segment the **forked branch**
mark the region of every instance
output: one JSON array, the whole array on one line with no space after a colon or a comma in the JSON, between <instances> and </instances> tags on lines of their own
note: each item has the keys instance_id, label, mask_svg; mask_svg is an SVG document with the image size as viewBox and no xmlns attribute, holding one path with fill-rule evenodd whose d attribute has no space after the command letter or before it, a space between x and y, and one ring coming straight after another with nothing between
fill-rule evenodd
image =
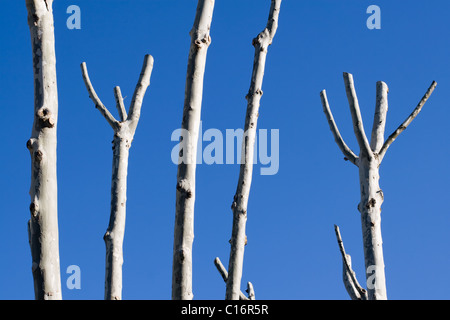
<instances>
[{"instance_id":1,"label":"forked branch","mask_svg":"<svg viewBox=\"0 0 450 320\"><path fill-rule=\"evenodd\" d=\"M140 111L144 95L150 83L150 78L153 67L153 58L149 55L145 55L141 73L129 111L129 115L127 116L121 92L117 85L114 89L114 93L116 101L116 105L120 118L120 122L116 120L100 100L91 84L85 63L80 64L84 81L90 97L97 108L105 118L114 130L113 149L113 164L111 188L111 198L110 219L108 227L104 237L106 248L105 279L105 299L110 300L120 300L122 297L122 275L123 253L123 242L125 230L126 210L127 173L128 163L129 149L134 136L140 115Z\"/></svg>"},{"instance_id":2,"label":"forked branch","mask_svg":"<svg viewBox=\"0 0 450 320\"><path fill-rule=\"evenodd\" d=\"M386 152L389 147L395 140L410 124L419 113L426 102L433 92L437 85L438 84L434 80L422 98L419 103L413 111L401 125L392 133L384 143L378 155L380 163Z\"/></svg>"}]
</instances>

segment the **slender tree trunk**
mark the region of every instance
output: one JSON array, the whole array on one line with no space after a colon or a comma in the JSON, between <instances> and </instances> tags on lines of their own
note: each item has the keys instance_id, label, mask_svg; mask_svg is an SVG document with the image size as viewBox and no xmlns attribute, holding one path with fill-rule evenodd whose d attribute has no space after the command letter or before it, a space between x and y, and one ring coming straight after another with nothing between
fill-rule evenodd
<instances>
[{"instance_id":1,"label":"slender tree trunk","mask_svg":"<svg viewBox=\"0 0 450 320\"><path fill-rule=\"evenodd\" d=\"M123 254L123 245L125 230L126 208L127 175L129 152L131 141L130 137L125 133L119 131L114 135L113 146L113 158L111 188L111 209L109 225L105 234L104 238L106 249L105 274L105 300L122 300L122 276Z\"/></svg>"},{"instance_id":2,"label":"slender tree trunk","mask_svg":"<svg viewBox=\"0 0 450 320\"><path fill-rule=\"evenodd\" d=\"M379 163L375 157L370 160L365 157L360 157L359 173L360 179L360 184L361 200L358 206L361 216L363 243L367 283L368 300L383 300L387 299L386 291L385 270L382 241L381 226L381 205L383 201L383 193L379 186L379 171L378 167Z\"/></svg>"},{"instance_id":3,"label":"slender tree trunk","mask_svg":"<svg viewBox=\"0 0 450 320\"><path fill-rule=\"evenodd\" d=\"M228 276L226 291L226 300L238 300L241 291L240 287L242 275L244 253L244 249L246 242L245 230L247 218L247 207L252 177L255 138L259 111L260 101L262 94L262 84L268 47L272 42L278 26L278 18L281 4L281 0L272 0L270 10L268 22L266 27L253 41L255 52L253 69L250 88L246 98L248 102L244 128L243 151L237 188L232 205L233 215L233 221Z\"/></svg>"},{"instance_id":4,"label":"slender tree trunk","mask_svg":"<svg viewBox=\"0 0 450 320\"><path fill-rule=\"evenodd\" d=\"M203 88L203 82L208 48L211 42L210 31L214 5L214 0L199 0L193 27L190 33L191 37L191 42L187 70L183 115L181 127L188 134L183 136L185 148L180 151L180 158L177 175L176 200L176 210L174 232L172 290L172 300L193 300L192 283L192 249L194 234L195 173L196 167L197 142L199 133Z\"/></svg>"},{"instance_id":5,"label":"slender tree trunk","mask_svg":"<svg viewBox=\"0 0 450 320\"><path fill-rule=\"evenodd\" d=\"M31 218L28 224L29 239L32 257L32 270L34 281L35 299L55 300L62 299L60 273L57 198L57 174L56 163L58 103L56 71L56 64L54 30L52 7L52 0L27 0L26 5L28 12L28 23L30 29L33 59L34 81L34 121L31 136L27 143L31 156L31 185L30 190L31 202L30 206Z\"/></svg>"},{"instance_id":6,"label":"slender tree trunk","mask_svg":"<svg viewBox=\"0 0 450 320\"><path fill-rule=\"evenodd\" d=\"M111 196L110 219L108 227L104 237L106 249L105 274L105 300L122 300L122 276L123 254L123 244L125 231L126 209L127 177L129 151L137 126L140 116L140 112L145 93L149 85L154 61L152 56L146 54L143 64L139 80L134 93L127 116L119 86L114 88L116 104L121 121L117 121L99 99L90 81L85 62L81 64L82 73L85 84L90 96L96 107L114 130L112 175L111 186Z\"/></svg>"}]
</instances>

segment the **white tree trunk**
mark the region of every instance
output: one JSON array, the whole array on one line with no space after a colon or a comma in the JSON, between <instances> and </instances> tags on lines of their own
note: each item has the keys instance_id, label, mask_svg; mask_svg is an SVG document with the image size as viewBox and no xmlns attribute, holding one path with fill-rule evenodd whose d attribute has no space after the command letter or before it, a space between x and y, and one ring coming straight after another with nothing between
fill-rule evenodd
<instances>
[{"instance_id":1,"label":"white tree trunk","mask_svg":"<svg viewBox=\"0 0 450 320\"><path fill-rule=\"evenodd\" d=\"M104 237L106 249L105 270L105 300L122 300L122 276L123 254L123 245L125 229L126 209L127 174L129 150L131 142L131 136L127 130L121 130L115 133L113 141L113 158L111 188L111 198L110 219L108 227Z\"/></svg>"},{"instance_id":2,"label":"white tree trunk","mask_svg":"<svg viewBox=\"0 0 450 320\"><path fill-rule=\"evenodd\" d=\"M372 300L383 300L387 299L384 261L382 245L381 224L381 205L384 199L383 193L379 186L379 167L387 149L390 145L418 114L433 91L437 84L433 81L426 93L412 113L385 142L384 137L387 110L389 105L387 101L388 87L384 82L377 82L375 113L370 144L366 136L354 85L353 76L348 73L344 73L344 80L351 113L354 131L360 150L359 157L345 144L334 121L328 102L325 90L321 92L322 105L331 130L339 147L344 154L346 160L350 160L354 164L359 167L360 191L360 201L358 208L361 214L362 231L367 283L367 299ZM364 299L365 293L359 287L343 248L340 243L343 260L349 274L353 278L349 287L348 281L344 280L347 289L352 298L359 297ZM342 242L337 228L338 242ZM357 288L358 295L355 294Z\"/></svg>"},{"instance_id":3,"label":"white tree trunk","mask_svg":"<svg viewBox=\"0 0 450 320\"><path fill-rule=\"evenodd\" d=\"M114 88L117 107L121 121L117 121L99 99L90 81L85 62L81 64L82 73L88 92L96 107L102 114L114 130L113 149L113 158L111 188L111 202L110 219L108 227L104 237L106 248L105 277L105 300L122 300L122 276L123 254L123 245L125 229L126 211L127 173L128 165L129 151L137 126L140 116L140 111L145 93L150 83L150 78L154 61L152 56L146 54L141 72L127 116L119 86Z\"/></svg>"},{"instance_id":4,"label":"white tree trunk","mask_svg":"<svg viewBox=\"0 0 450 320\"><path fill-rule=\"evenodd\" d=\"M31 202L30 206L31 218L28 224L29 239L32 257L32 270L34 281L35 299L62 300L60 273L57 196L57 174L56 163L58 104L54 28L52 8L52 0L27 0L26 5L28 12L28 23L30 28L33 60L34 82L34 120L31 137L27 143L31 156L31 185L30 190Z\"/></svg>"},{"instance_id":5,"label":"white tree trunk","mask_svg":"<svg viewBox=\"0 0 450 320\"><path fill-rule=\"evenodd\" d=\"M367 284L368 300L383 300L387 299L386 291L385 270L382 242L381 227L381 205L383 201L383 194L379 186L379 178L378 161L373 157L370 161L365 157L360 158L359 170L360 184L361 200L358 206L361 216L363 243L365 261Z\"/></svg>"},{"instance_id":6,"label":"white tree trunk","mask_svg":"<svg viewBox=\"0 0 450 320\"><path fill-rule=\"evenodd\" d=\"M247 217L247 208L252 176L255 140L260 101L262 94L262 85L268 46L271 44L277 29L281 0L272 0L270 10L269 16L266 28L252 41L255 48L254 62L250 88L246 97L248 102L244 128L243 151L237 188L232 205L233 215L233 220L230 255L228 269L228 277L226 289L226 300L238 300L241 292L240 288L242 275L244 251L246 240L245 230Z\"/></svg>"},{"instance_id":7,"label":"white tree trunk","mask_svg":"<svg viewBox=\"0 0 450 320\"><path fill-rule=\"evenodd\" d=\"M191 37L191 42L187 70L184 106L181 128L189 133L184 136L186 149L180 150L180 159L185 159L185 161L180 160L178 167L176 193L176 210L174 230L173 263L172 278L172 300L193 300L192 283L192 249L194 234L195 175L196 167L197 142L199 133L203 88L203 82L208 48L211 42L210 31L214 5L214 0L199 0L193 27L190 33Z\"/></svg>"}]
</instances>

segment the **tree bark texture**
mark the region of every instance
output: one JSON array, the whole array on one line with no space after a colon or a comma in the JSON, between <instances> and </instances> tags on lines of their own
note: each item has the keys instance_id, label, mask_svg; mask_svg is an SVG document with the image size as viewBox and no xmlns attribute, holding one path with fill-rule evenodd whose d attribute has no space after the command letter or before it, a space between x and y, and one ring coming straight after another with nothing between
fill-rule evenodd
<instances>
[{"instance_id":1,"label":"tree bark texture","mask_svg":"<svg viewBox=\"0 0 450 320\"><path fill-rule=\"evenodd\" d=\"M344 72L344 82L351 112L354 131L360 149L359 157L345 144L334 121L328 102L325 90L321 92L322 105L331 130L339 147L345 156L344 160L349 160L359 168L360 192L360 202L357 207L361 214L362 233L366 272L367 296L368 300L387 300L384 257L382 245L381 222L381 206L385 197L379 185L379 167L387 149L390 145L418 114L433 91L437 84L433 81L431 85L417 106L411 114L388 139L384 139L385 126L388 107L388 86L382 81L377 82L376 91L376 104L370 144L366 136L352 75ZM344 264L348 266L347 255L343 252ZM358 293L359 298L365 298L360 289ZM351 265L347 271L351 275ZM358 284L354 278L353 285ZM349 295L353 298L357 296L354 294Z\"/></svg>"},{"instance_id":2,"label":"tree bark texture","mask_svg":"<svg viewBox=\"0 0 450 320\"><path fill-rule=\"evenodd\" d=\"M182 138L187 139L185 148L180 151L180 159L187 159L179 162L177 175L176 198L176 209L174 230L172 285L172 300L193 300L192 283L192 250L194 235L195 174L196 168L197 141L199 133L203 88L203 82L208 48L211 42L210 31L214 5L214 0L199 0L193 27L190 32L191 40L187 71L183 115L181 128L189 133Z\"/></svg>"},{"instance_id":3,"label":"tree bark texture","mask_svg":"<svg viewBox=\"0 0 450 320\"><path fill-rule=\"evenodd\" d=\"M32 259L32 270L34 282L35 300L62 300L60 270L57 195L57 171L56 167L57 155L57 133L58 103L54 27L52 7L52 0L26 0L31 38L34 78L34 119L31 136L27 143L31 158L31 183L30 192L31 200L30 209L31 217L28 223L28 230Z\"/></svg>"},{"instance_id":4,"label":"tree bark texture","mask_svg":"<svg viewBox=\"0 0 450 320\"><path fill-rule=\"evenodd\" d=\"M232 205L233 219L230 255L228 269L228 278L226 288L226 300L238 300L241 292L240 288L242 275L244 253L244 249L246 242L246 237L245 232L247 216L247 208L252 176L255 139L260 102L262 94L262 85L268 48L272 42L278 26L278 20L281 4L281 0L272 0L270 10L269 16L266 28L253 40L253 45L255 49L254 61L250 87L249 91L246 97L247 101L247 109L244 128L243 151L240 168L238 184Z\"/></svg>"},{"instance_id":5,"label":"tree bark texture","mask_svg":"<svg viewBox=\"0 0 450 320\"><path fill-rule=\"evenodd\" d=\"M126 209L127 177L129 152L140 116L140 112L145 93L149 85L154 61L152 56L146 54L143 64L139 80L134 93L127 116L119 86L114 88L114 92L116 100L116 105L120 117L120 121L116 120L99 99L90 81L85 62L81 64L83 78L90 96L96 107L106 119L113 129L114 133L114 138L112 142L113 155L111 189L111 195L110 218L108 227L104 237L106 248L105 275L105 300L122 300L122 276L123 254L123 244L125 231Z\"/></svg>"}]
</instances>

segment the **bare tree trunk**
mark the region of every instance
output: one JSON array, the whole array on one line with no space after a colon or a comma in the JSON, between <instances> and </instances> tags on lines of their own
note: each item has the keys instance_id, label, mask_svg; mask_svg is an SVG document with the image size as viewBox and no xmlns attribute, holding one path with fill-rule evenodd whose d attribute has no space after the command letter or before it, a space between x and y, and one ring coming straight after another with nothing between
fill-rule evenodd
<instances>
[{"instance_id":1,"label":"bare tree trunk","mask_svg":"<svg viewBox=\"0 0 450 320\"><path fill-rule=\"evenodd\" d=\"M31 202L30 206L31 218L28 223L29 239L32 257L32 270L34 281L35 299L57 300L62 299L60 273L57 196L57 174L56 163L58 104L54 28L52 6L52 0L27 0L26 5L28 12L28 23L30 29L33 59L34 81L34 121L31 136L27 143L31 156L31 185L30 190Z\"/></svg>"},{"instance_id":2,"label":"bare tree trunk","mask_svg":"<svg viewBox=\"0 0 450 320\"><path fill-rule=\"evenodd\" d=\"M243 265L244 251L246 240L245 230L247 217L247 207L252 177L255 138L256 134L257 120L259 112L260 101L262 94L262 85L266 58L268 47L272 42L278 26L278 18L281 4L281 0L272 0L270 10L267 26L253 41L255 52L253 69L250 88L246 98L248 103L244 130L243 147L243 151L237 188L232 205L233 215L233 221L230 256L228 268L228 277L226 289L226 300L237 300L239 299Z\"/></svg>"},{"instance_id":3,"label":"bare tree trunk","mask_svg":"<svg viewBox=\"0 0 450 320\"><path fill-rule=\"evenodd\" d=\"M192 286L192 247L194 235L195 172L196 166L197 143L199 131L203 90L203 82L208 48L211 42L210 31L214 5L214 0L199 0L193 27L190 33L191 37L191 42L187 70L184 106L181 128L189 134L183 136L185 148L180 151L180 158L177 175L176 198L176 211L174 231L172 290L172 300L189 300L193 299Z\"/></svg>"},{"instance_id":4,"label":"bare tree trunk","mask_svg":"<svg viewBox=\"0 0 450 320\"><path fill-rule=\"evenodd\" d=\"M344 160L349 160L359 168L360 190L361 199L358 208L361 214L362 231L367 283L367 300L383 300L387 299L384 261L382 245L381 226L381 205L384 199L383 193L379 186L379 167L387 149L390 145L418 114L433 91L437 84L433 82L417 106L411 114L385 142L384 138L385 126L388 107L387 96L389 87L382 81L377 82L376 106L370 145L366 136L354 85L353 76L348 73L344 73L344 81L351 112L354 131L360 150L359 157L345 144L334 121L328 102L325 90L321 92L322 105L331 130L339 147L345 156ZM361 289L353 290L359 287L346 255L337 228L336 232L343 256L344 264L347 268L346 272L353 277L352 281L353 289L349 290L346 279L344 283L352 298L358 297L364 299L366 294ZM354 294L358 290L358 295Z\"/></svg>"},{"instance_id":5,"label":"bare tree trunk","mask_svg":"<svg viewBox=\"0 0 450 320\"><path fill-rule=\"evenodd\" d=\"M106 247L105 280L105 300L122 300L122 276L123 254L123 243L125 230L126 208L127 175L129 151L137 126L140 116L140 112L144 95L150 83L150 78L153 67L153 57L146 54L138 83L136 87L129 111L128 117L124 106L121 92L119 87L114 88L116 104L121 121L117 121L99 99L90 81L85 62L81 64L83 78L90 96L96 107L102 114L114 130L113 149L112 182L111 180L111 208L109 225L105 234L104 239Z\"/></svg>"}]
</instances>

